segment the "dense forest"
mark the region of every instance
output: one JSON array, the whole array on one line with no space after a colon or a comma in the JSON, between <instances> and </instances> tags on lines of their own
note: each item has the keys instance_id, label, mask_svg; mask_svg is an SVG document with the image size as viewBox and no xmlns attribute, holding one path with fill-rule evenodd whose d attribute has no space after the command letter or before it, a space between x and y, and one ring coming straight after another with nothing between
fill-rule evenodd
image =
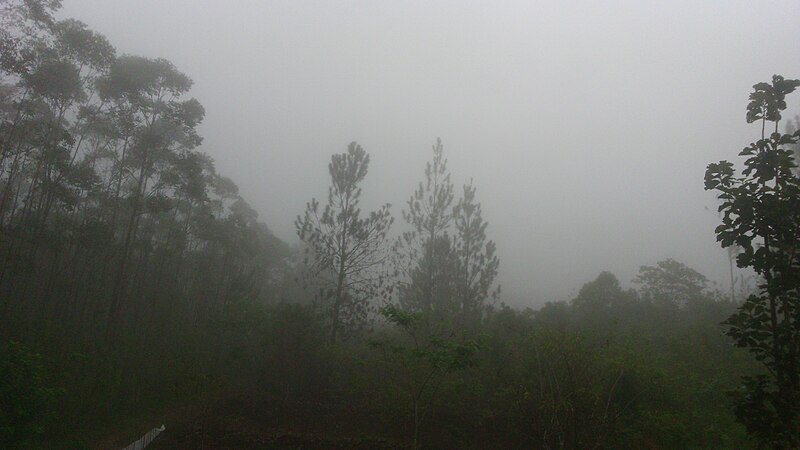
<instances>
[{"instance_id":1,"label":"dense forest","mask_svg":"<svg viewBox=\"0 0 800 450\"><path fill-rule=\"evenodd\" d=\"M761 125L760 139L743 150L744 171L725 161L709 165L704 188L719 194L721 221L716 234L735 264L753 273L720 289L699 272L676 260L644 261L630 289L601 267L570 302L551 302L537 309L517 309L504 305L497 276L502 267L476 184L453 185L442 140L434 142L429 162L410 183L406 205L361 211L362 181L369 176L370 154L355 141L327 161L330 180L327 196L298 203L296 229L300 244L292 246L275 237L241 195L234 181L217 172L196 131L204 116L202 104L189 96L193 80L167 60L118 53L107 39L76 20L55 20L59 0L1 0L0 33L0 446L4 448L122 448L161 423L166 427L151 448L797 448L800 444L800 296L800 184L793 155L800 131L779 129L786 99L800 82L779 77L755 85L747 106L747 122Z\"/></svg>"}]
</instances>

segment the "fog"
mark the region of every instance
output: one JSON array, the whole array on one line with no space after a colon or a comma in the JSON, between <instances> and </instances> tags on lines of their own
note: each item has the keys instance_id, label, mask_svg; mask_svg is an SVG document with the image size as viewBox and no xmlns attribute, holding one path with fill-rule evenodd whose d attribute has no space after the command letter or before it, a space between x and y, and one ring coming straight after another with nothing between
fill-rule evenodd
<instances>
[{"instance_id":1,"label":"fog","mask_svg":"<svg viewBox=\"0 0 800 450\"><path fill-rule=\"evenodd\" d=\"M218 170L235 181L245 197L279 238L296 243L293 221L311 197L324 198L329 182L327 166L331 153L342 152L355 139L372 155L363 195L366 209L390 201L398 230L404 226L399 214L419 181L436 138L441 136L456 187L472 178L501 261L499 278L505 303L532 306L573 297L580 286L603 270L614 272L625 285L643 265L667 258L677 259L725 286L728 276L727 254L715 243L716 199L702 188L706 164L735 157L739 150L757 137L758 127L745 125L745 104L752 85L779 73L791 78L800 75L800 3L727 1L619 2L295 2L167 0L65 0L58 17L76 17L109 38L119 52L167 58L196 82L192 94L206 107L202 149L215 159Z\"/></svg>"}]
</instances>

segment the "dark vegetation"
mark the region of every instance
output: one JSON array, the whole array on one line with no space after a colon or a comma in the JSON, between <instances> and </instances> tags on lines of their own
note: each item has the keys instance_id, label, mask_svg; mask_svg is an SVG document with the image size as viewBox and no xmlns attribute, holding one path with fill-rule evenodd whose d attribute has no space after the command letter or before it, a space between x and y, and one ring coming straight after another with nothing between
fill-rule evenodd
<instances>
[{"instance_id":1,"label":"dark vegetation","mask_svg":"<svg viewBox=\"0 0 800 450\"><path fill-rule=\"evenodd\" d=\"M303 248L294 250L275 237L239 195L235 183L216 172L195 131L205 112L197 101L187 97L192 81L165 60L118 54L105 39L74 20L54 21L58 0L2 1L0 36L0 448L111 448L124 446L161 422L168 427L153 448L795 448L800 445L798 253L800 185L791 151L798 135L777 133L784 98L799 83L781 78L754 86L747 121L762 121L762 139L741 152L748 159L741 177L728 162L709 165L705 187L720 192L723 223L716 231L723 246L736 248L738 266L752 268L760 280L748 295L740 288L723 293L711 288L703 275L672 259L641 267L632 289L623 289L615 276L605 271L584 286L571 302L549 303L537 310L516 310L501 304L495 280L500 265L472 183L457 191L450 180L442 142L437 142L419 185L403 208L401 230L393 235L389 205L369 214L359 210L360 183L368 173L369 156L356 142L330 160L331 189L324 205L313 199L295 223Z\"/></svg>"}]
</instances>

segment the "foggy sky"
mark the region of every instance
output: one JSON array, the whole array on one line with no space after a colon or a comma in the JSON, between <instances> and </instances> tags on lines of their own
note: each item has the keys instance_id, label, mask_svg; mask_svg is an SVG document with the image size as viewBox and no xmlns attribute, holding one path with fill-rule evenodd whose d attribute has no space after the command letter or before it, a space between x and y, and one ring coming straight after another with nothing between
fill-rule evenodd
<instances>
[{"instance_id":1,"label":"foggy sky","mask_svg":"<svg viewBox=\"0 0 800 450\"><path fill-rule=\"evenodd\" d=\"M219 172L235 180L245 198L280 239L296 243L293 221L312 197L325 198L329 181L326 167L332 153L345 151L348 143L356 139L372 157L363 195L365 209L390 201L398 230L404 226L400 213L422 175L436 137L441 137L457 189L472 177L489 226L488 235L497 242L504 302L535 307L545 301L570 299L603 269L615 273L626 286L640 268L666 258L677 259L727 287L728 260L712 233L718 222L714 194L703 192L703 176L707 163L736 158L738 151L759 136L760 127L745 124L745 106L752 85L776 74L800 78L800 2L704 1L523 2L335 1L65 0L60 17L75 17L109 38L119 53L167 58L196 82L191 94L205 106L207 114L199 133L205 138L202 150L214 158ZM789 97L790 117L800 112L800 92Z\"/></svg>"}]
</instances>

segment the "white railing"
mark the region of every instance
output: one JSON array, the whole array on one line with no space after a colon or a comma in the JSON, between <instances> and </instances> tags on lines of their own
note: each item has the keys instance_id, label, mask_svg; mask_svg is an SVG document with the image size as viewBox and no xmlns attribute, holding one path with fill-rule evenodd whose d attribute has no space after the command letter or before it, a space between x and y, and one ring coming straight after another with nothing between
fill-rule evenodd
<instances>
[{"instance_id":1,"label":"white railing","mask_svg":"<svg viewBox=\"0 0 800 450\"><path fill-rule=\"evenodd\" d=\"M152 429L139 439L126 447L122 450L142 450L154 440L161 432L165 430L165 426L161 424L161 427L155 428Z\"/></svg>"}]
</instances>

